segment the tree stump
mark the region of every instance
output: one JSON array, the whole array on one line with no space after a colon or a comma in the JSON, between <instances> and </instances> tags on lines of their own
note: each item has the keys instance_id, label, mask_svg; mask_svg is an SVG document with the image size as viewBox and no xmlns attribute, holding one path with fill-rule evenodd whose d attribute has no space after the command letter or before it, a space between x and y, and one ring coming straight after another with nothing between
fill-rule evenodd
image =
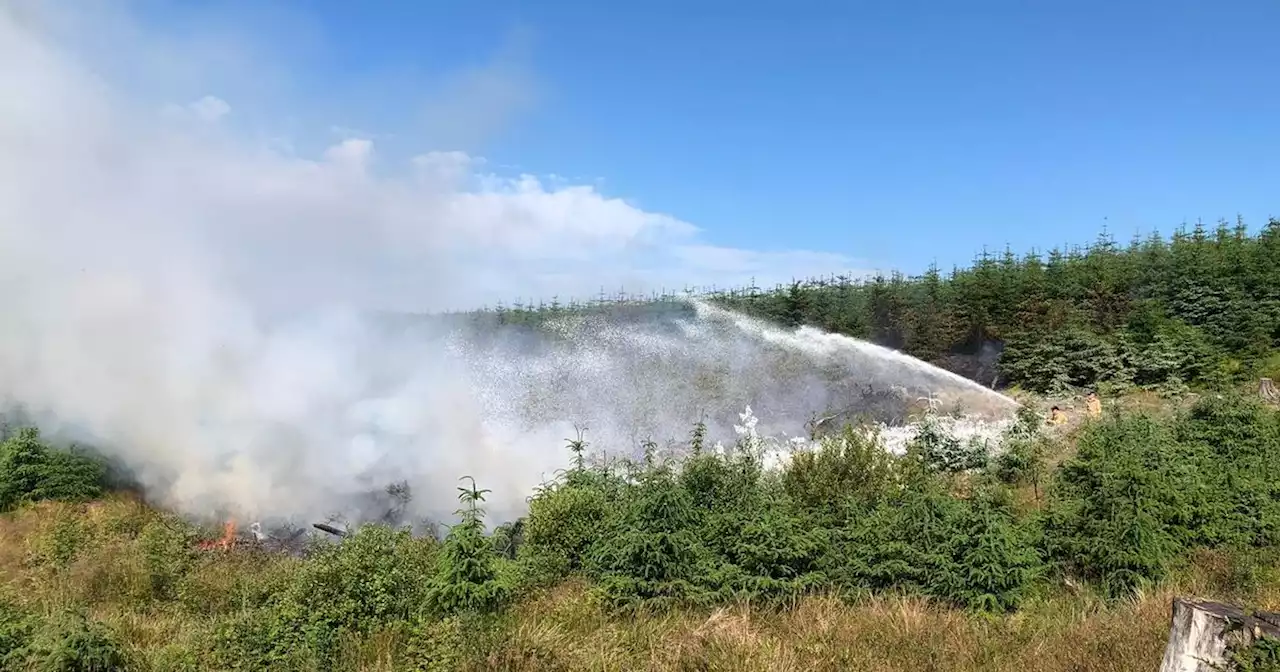
<instances>
[{"instance_id":1,"label":"tree stump","mask_svg":"<svg viewBox=\"0 0 1280 672\"><path fill-rule=\"evenodd\" d=\"M1280 389L1278 391L1271 378L1261 378L1259 386L1259 396L1264 400L1271 403L1280 403Z\"/></svg>"},{"instance_id":2,"label":"tree stump","mask_svg":"<svg viewBox=\"0 0 1280 672\"><path fill-rule=\"evenodd\" d=\"M1280 637L1280 615L1265 613L1250 614L1237 607L1221 603L1176 597L1173 601L1170 632L1163 660L1158 672L1220 672L1226 669L1231 649L1238 646L1248 646L1261 636Z\"/></svg>"}]
</instances>

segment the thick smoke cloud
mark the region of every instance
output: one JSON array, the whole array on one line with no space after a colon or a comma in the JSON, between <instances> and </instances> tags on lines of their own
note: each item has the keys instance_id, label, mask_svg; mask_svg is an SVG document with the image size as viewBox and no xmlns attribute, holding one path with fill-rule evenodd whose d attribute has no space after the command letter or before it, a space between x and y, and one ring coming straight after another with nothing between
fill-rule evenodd
<instances>
[{"instance_id":1,"label":"thick smoke cloud","mask_svg":"<svg viewBox=\"0 0 1280 672\"><path fill-rule=\"evenodd\" d=\"M565 463L564 440L580 422L609 450L630 451L642 439L681 436L706 411L724 428L745 402L776 411L788 430L802 428L798 409L831 406L839 395L820 371L783 370L747 331L708 333L687 317L640 327L576 325L558 336L517 333L483 336L426 319L408 329L374 315L454 309L519 296L592 295L603 285L638 288L715 280L723 284L839 269L848 260L812 252L764 253L711 246L688 222L642 210L583 186L550 187L532 176L506 178L482 172L483 163L461 152L423 152L403 170L384 170L368 137L347 137L310 159L235 130L236 104L211 93L161 105L87 56L82 44L112 45L111 34L127 35L136 53L148 53L146 31L118 29L126 20L86 22L42 14L38 2L0 7L0 399L25 406L49 432L94 444L123 462L155 500L189 514L264 517L318 516L353 506L388 482L408 480L420 515L441 515L453 509L456 479L466 473L493 490L491 509L500 519L518 514L531 487ZM92 41L76 42L85 25L96 26Z\"/></svg>"}]
</instances>

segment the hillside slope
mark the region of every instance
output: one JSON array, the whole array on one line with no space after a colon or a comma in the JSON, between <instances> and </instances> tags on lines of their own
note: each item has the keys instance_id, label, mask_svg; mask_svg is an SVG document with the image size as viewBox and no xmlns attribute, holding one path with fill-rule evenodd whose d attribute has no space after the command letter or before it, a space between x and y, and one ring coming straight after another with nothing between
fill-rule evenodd
<instances>
[{"instance_id":1,"label":"hillside slope","mask_svg":"<svg viewBox=\"0 0 1280 672\"><path fill-rule=\"evenodd\" d=\"M35 429L6 426L0 449L0 670L412 670L416 669L1149 670L1157 664L1166 632L1170 597L1190 593L1274 610L1280 604L1280 412L1256 398L1256 377L1276 369L1280 282L1269 261L1280 252L1280 222L1255 237L1230 228L1059 258L1039 270L1035 260L984 262L951 278L792 287L773 294L731 293L719 301L794 323L819 323L901 344L929 357L978 356L990 342L1003 347L997 365L1027 406L996 442L958 440L943 418L927 413L901 455L890 454L876 432L851 426L799 446L778 463L765 459L783 447L755 434L748 417L736 437L708 436L705 425L693 426L683 449L668 453L651 444L639 460L592 460L627 451L570 440L563 470L531 495L527 516L491 530L485 523L486 484L460 480L458 520L438 539L383 525L366 525L341 540L322 535L287 552L266 549L246 534L214 544L223 531L150 508L136 496L112 491L119 481L90 453L47 445ZM1103 417L1091 419L1079 411L1078 387L1095 385L1103 390ZM551 310L477 314L468 320L533 323L559 313ZM1045 426L1050 404L1069 407L1066 426Z\"/></svg>"}]
</instances>

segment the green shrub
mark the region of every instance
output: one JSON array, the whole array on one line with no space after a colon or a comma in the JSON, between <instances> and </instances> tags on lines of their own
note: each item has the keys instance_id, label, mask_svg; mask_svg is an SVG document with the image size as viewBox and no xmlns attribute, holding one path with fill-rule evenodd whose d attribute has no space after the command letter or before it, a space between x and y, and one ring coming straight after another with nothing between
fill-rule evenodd
<instances>
[{"instance_id":1,"label":"green shrub","mask_svg":"<svg viewBox=\"0 0 1280 672\"><path fill-rule=\"evenodd\" d=\"M920 462L928 471L942 473L956 473L985 468L990 458L990 448L986 442L976 437L963 441L945 432L934 414L929 414L919 423L918 432L907 448L910 456Z\"/></svg>"},{"instance_id":2,"label":"green shrub","mask_svg":"<svg viewBox=\"0 0 1280 672\"><path fill-rule=\"evenodd\" d=\"M1016 421L1004 434L1000 442L1000 451L991 461L989 465L991 475L1001 482L1010 485L1031 484L1039 495L1039 488L1045 472L1045 459L1051 445L1050 441L1043 433L1044 421L1036 411L1027 405L1018 408Z\"/></svg>"},{"instance_id":3,"label":"green shrub","mask_svg":"<svg viewBox=\"0 0 1280 672\"><path fill-rule=\"evenodd\" d=\"M1007 508L994 501L979 499L965 507L964 515L959 519L957 533L952 536L948 549L957 571L933 578L927 592L967 608L994 612L1011 611L1019 605L1034 581L1043 572L1044 566L1032 542L1032 537L1025 525L1018 522Z\"/></svg>"},{"instance_id":4,"label":"green shrub","mask_svg":"<svg viewBox=\"0 0 1280 672\"><path fill-rule=\"evenodd\" d=\"M1235 672L1280 672L1280 639L1268 637L1259 637L1249 646L1231 653L1229 661L1229 669Z\"/></svg>"},{"instance_id":5,"label":"green shrub","mask_svg":"<svg viewBox=\"0 0 1280 672\"><path fill-rule=\"evenodd\" d=\"M1169 429L1148 416L1120 417L1091 426L1079 443L1078 455L1062 465L1053 482L1043 537L1047 554L1066 570L1100 583L1107 595L1120 595L1164 577L1195 537L1196 510L1204 493L1195 462L1177 442Z\"/></svg>"},{"instance_id":6,"label":"green shrub","mask_svg":"<svg viewBox=\"0 0 1280 672\"><path fill-rule=\"evenodd\" d=\"M259 608L240 612L228 619L220 621L210 643L209 659L220 669L252 671L261 670L305 670L324 669L322 663L325 659L332 660L336 653L334 649L315 651L299 626L303 619L296 612L273 608ZM330 638L321 643L334 648L337 644Z\"/></svg>"},{"instance_id":7,"label":"green shrub","mask_svg":"<svg viewBox=\"0 0 1280 672\"><path fill-rule=\"evenodd\" d=\"M33 636L37 625L36 620L28 613L6 600L0 600L0 669L14 669L22 662L22 658L26 656L27 647Z\"/></svg>"},{"instance_id":8,"label":"green shrub","mask_svg":"<svg viewBox=\"0 0 1280 672\"><path fill-rule=\"evenodd\" d=\"M458 617L448 617L443 619L427 619L416 621L408 631L406 641L402 655L402 662L406 668L426 672L444 672L460 669L465 658L465 651L467 647L468 633L463 619Z\"/></svg>"},{"instance_id":9,"label":"green shrub","mask_svg":"<svg viewBox=\"0 0 1280 672\"><path fill-rule=\"evenodd\" d=\"M847 425L838 436L821 438L818 449L796 453L782 475L782 483L788 498L806 514L827 525L839 524L861 505L878 501L890 493L896 483L895 460L875 434L862 433Z\"/></svg>"},{"instance_id":10,"label":"green shrub","mask_svg":"<svg viewBox=\"0 0 1280 672\"><path fill-rule=\"evenodd\" d=\"M268 598L263 606L248 609L222 624L215 635L212 656L232 669L311 669L335 664L345 635L363 635L415 619L426 609L428 584L435 555L435 541L412 538L407 530L393 530L381 524L365 525L341 543L323 547L299 565L279 594Z\"/></svg>"},{"instance_id":11,"label":"green shrub","mask_svg":"<svg viewBox=\"0 0 1280 672\"><path fill-rule=\"evenodd\" d=\"M1200 542L1211 545L1231 544L1257 546L1280 546L1280 481L1274 476L1280 473L1280 416L1257 401L1232 395L1213 395L1202 399L1180 418L1176 426L1178 440L1194 448L1201 459L1195 466L1210 497L1201 515L1203 528Z\"/></svg>"},{"instance_id":12,"label":"green shrub","mask_svg":"<svg viewBox=\"0 0 1280 672\"><path fill-rule=\"evenodd\" d=\"M789 498L781 483L764 477L757 462L748 456L723 457L703 455L686 464L681 480L699 514L696 529L706 555L703 559L706 570L697 580L716 601L745 600L774 603L792 598L827 584L820 570L820 561L828 551L828 529L810 524Z\"/></svg>"},{"instance_id":13,"label":"green shrub","mask_svg":"<svg viewBox=\"0 0 1280 672\"><path fill-rule=\"evenodd\" d=\"M530 500L528 514L522 519L519 557L526 583L533 585L548 584L573 572L582 571L602 528L610 525L609 520L620 513L616 503L622 495L624 480L606 468L587 468L585 451L587 446L580 433L577 439L568 441L568 447L572 455L572 468L556 480L539 488Z\"/></svg>"},{"instance_id":14,"label":"green shrub","mask_svg":"<svg viewBox=\"0 0 1280 672\"><path fill-rule=\"evenodd\" d=\"M105 479L105 467L101 461L90 456L70 450L54 450L40 440L38 429L22 428L0 445L0 511L8 510L25 501L53 500L84 501L102 495Z\"/></svg>"},{"instance_id":15,"label":"green shrub","mask_svg":"<svg viewBox=\"0 0 1280 672\"><path fill-rule=\"evenodd\" d=\"M513 521L509 521L496 527L491 536L491 543L494 551L498 556L508 560L514 560L518 558L520 549L524 544L525 530L524 531L525 520L521 518Z\"/></svg>"},{"instance_id":16,"label":"green shrub","mask_svg":"<svg viewBox=\"0 0 1280 672\"><path fill-rule=\"evenodd\" d=\"M174 600L178 595L178 588L181 581L194 565L197 559L192 547L192 533L181 521L158 518L144 525L137 538L148 579L149 600Z\"/></svg>"},{"instance_id":17,"label":"green shrub","mask_svg":"<svg viewBox=\"0 0 1280 672\"><path fill-rule=\"evenodd\" d=\"M65 569L88 542L89 532L83 516L83 511L60 508L53 511L53 518L46 531L29 540L30 549L28 555L29 561L37 565L47 565L59 569Z\"/></svg>"},{"instance_id":18,"label":"green shrub","mask_svg":"<svg viewBox=\"0 0 1280 672\"><path fill-rule=\"evenodd\" d=\"M425 672L441 672L468 669L468 664L483 660L487 653L500 646L505 634L503 619L492 615L471 613L451 616L442 619L432 618L419 619L407 625L406 635L400 655L402 668Z\"/></svg>"},{"instance_id":19,"label":"green shrub","mask_svg":"<svg viewBox=\"0 0 1280 672\"><path fill-rule=\"evenodd\" d=\"M501 580L496 567L497 558L490 541L483 537L482 511L478 505L487 491L478 489L472 479L472 488L459 488L459 498L465 506L458 512L462 519L450 531L438 555L435 574L428 585L425 597L428 608L434 613L446 614L494 612L507 602L512 593L512 586Z\"/></svg>"},{"instance_id":20,"label":"green shrub","mask_svg":"<svg viewBox=\"0 0 1280 672\"><path fill-rule=\"evenodd\" d=\"M606 490L593 483L573 483L551 488L531 499L523 530L523 544L519 553L520 557L530 563L538 562L552 574L551 579L582 569L585 559L590 553L593 542L598 538L601 527L613 513L613 501Z\"/></svg>"},{"instance_id":21,"label":"green shrub","mask_svg":"<svg viewBox=\"0 0 1280 672\"><path fill-rule=\"evenodd\" d=\"M706 552L693 528L698 518L692 500L669 466L651 466L641 474L639 483L627 489L622 512L609 527L601 530L601 538L594 543L587 561L588 573L598 581L599 592L605 604L620 609L647 606L662 608L705 601L705 590L696 583L706 565Z\"/></svg>"},{"instance_id":22,"label":"green shrub","mask_svg":"<svg viewBox=\"0 0 1280 672\"><path fill-rule=\"evenodd\" d=\"M1002 611L1015 608L1043 567L1032 544L1032 537L1009 511L990 499L960 500L936 486L906 491L879 504L838 533L828 570L844 592L906 590L928 595L971 609Z\"/></svg>"},{"instance_id":23,"label":"green shrub","mask_svg":"<svg viewBox=\"0 0 1280 672\"><path fill-rule=\"evenodd\" d=\"M66 612L47 619L33 619L28 616L12 625L6 623L13 615L0 613L0 653L4 653L4 669L17 669L35 672L116 672L125 668L126 660L121 644L107 629L78 612Z\"/></svg>"},{"instance_id":24,"label":"green shrub","mask_svg":"<svg viewBox=\"0 0 1280 672\"><path fill-rule=\"evenodd\" d=\"M394 530L381 524L365 525L338 544L323 547L304 562L286 588L282 601L288 611L302 615L309 627L336 631L367 632L395 621L414 617L425 603L426 577L430 575L435 556L435 542L413 538L407 530Z\"/></svg>"}]
</instances>

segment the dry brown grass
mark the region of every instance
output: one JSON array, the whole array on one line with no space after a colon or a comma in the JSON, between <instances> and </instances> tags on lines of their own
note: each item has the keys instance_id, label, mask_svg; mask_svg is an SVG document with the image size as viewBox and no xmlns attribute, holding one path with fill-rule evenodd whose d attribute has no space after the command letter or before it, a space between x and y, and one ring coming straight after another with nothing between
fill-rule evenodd
<instances>
[{"instance_id":1,"label":"dry brown grass","mask_svg":"<svg viewBox=\"0 0 1280 672\"><path fill-rule=\"evenodd\" d=\"M829 598L809 598L793 609L781 613L755 611L743 606L716 610L706 615L685 614L641 617L617 623L602 618L581 592L560 592L522 606L508 642L487 663L486 669L527 670L773 670L778 672L836 670L926 670L1095 671L1150 670L1160 659L1167 633L1168 605L1173 593L1165 592L1107 609L1065 598L1047 601L1017 615L1004 618L976 617L907 597L882 597L851 605Z\"/></svg>"},{"instance_id":2,"label":"dry brown grass","mask_svg":"<svg viewBox=\"0 0 1280 672\"><path fill-rule=\"evenodd\" d=\"M507 670L763 670L790 672L837 670L882 671L1132 672L1153 670L1161 659L1168 632L1170 603L1179 594L1231 600L1257 608L1280 608L1280 582L1269 581L1246 593L1231 591L1233 567L1228 555L1201 551L1190 567L1167 587L1111 605L1087 594L1075 595L1066 589L1031 602L1017 614L1005 617L975 616L905 596L882 596L850 604L832 598L812 597L787 612L761 611L741 605L707 612L640 616L623 620L608 619L594 604L585 585L568 583L517 608L507 641L480 669Z\"/></svg>"}]
</instances>

